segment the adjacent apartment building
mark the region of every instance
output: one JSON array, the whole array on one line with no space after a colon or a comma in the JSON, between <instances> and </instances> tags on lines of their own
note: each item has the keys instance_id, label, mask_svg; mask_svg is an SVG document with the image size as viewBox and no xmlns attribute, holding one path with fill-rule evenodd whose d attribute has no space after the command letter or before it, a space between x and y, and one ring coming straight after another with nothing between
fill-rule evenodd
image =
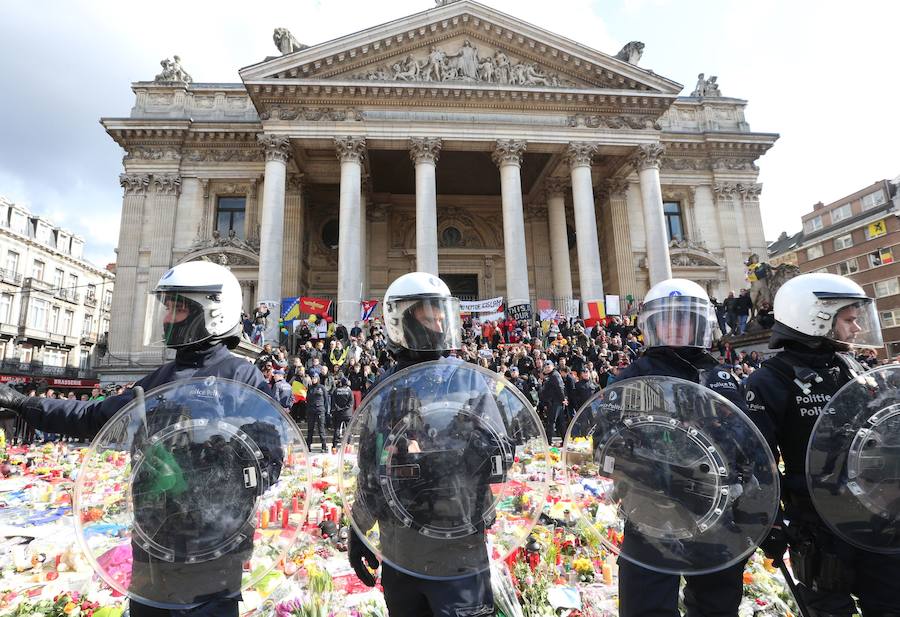
<instances>
[{"instance_id":1,"label":"adjacent apartment building","mask_svg":"<svg viewBox=\"0 0 900 617\"><path fill-rule=\"evenodd\" d=\"M83 392L98 384L95 367L98 354L105 349L106 334L109 330L114 274L89 262L83 257L84 241L77 235L53 224L43 217L32 213L25 207L0 197L0 381L50 386L58 390Z\"/></svg>"},{"instance_id":2,"label":"adjacent apartment building","mask_svg":"<svg viewBox=\"0 0 900 617\"><path fill-rule=\"evenodd\" d=\"M869 295L877 299L885 348L882 353L892 357L900 354L900 217L900 199L896 182L881 180L829 204L817 203L810 212L802 216L803 230L799 236L783 237L769 246L769 262L792 262L798 265L802 273L827 272L848 276L861 285Z\"/></svg>"}]
</instances>

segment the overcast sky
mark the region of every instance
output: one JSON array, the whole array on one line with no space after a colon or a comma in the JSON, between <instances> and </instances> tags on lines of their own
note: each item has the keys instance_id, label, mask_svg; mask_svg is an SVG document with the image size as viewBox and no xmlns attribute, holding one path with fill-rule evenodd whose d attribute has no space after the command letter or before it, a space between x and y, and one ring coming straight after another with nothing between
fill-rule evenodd
<instances>
[{"instance_id":1,"label":"overcast sky","mask_svg":"<svg viewBox=\"0 0 900 617\"><path fill-rule=\"evenodd\" d=\"M762 211L767 239L800 229L800 218L816 201L832 202L877 180L900 175L900 44L900 3L887 0L828 1L817 0L483 0L487 5L612 55L631 39L647 44L640 65L685 85L685 96L693 89L698 72L718 76L722 94L749 100L746 115L753 131L780 133L780 141L761 159ZM150 4L115 0L54 0L39 2L0 2L0 193L86 237L88 257L101 265L114 260L121 204L118 180L123 152L103 131L98 118L127 116L134 100L129 83L154 78L162 58L177 54L196 82L239 82L238 69L277 54L271 37L274 27L287 27L299 41L312 45L430 8L434 0L268 0L264 2L156 0Z\"/></svg>"}]
</instances>

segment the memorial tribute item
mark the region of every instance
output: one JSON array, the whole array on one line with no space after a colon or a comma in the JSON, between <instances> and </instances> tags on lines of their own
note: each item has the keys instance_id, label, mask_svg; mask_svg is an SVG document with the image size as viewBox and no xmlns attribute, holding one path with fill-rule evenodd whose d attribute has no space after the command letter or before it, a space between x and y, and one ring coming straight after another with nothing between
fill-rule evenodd
<instances>
[{"instance_id":1,"label":"memorial tribute item","mask_svg":"<svg viewBox=\"0 0 900 617\"><path fill-rule=\"evenodd\" d=\"M76 484L73 503L79 543L99 576L116 590L144 604L160 608L185 609L218 598L233 598L267 574L280 560L294 541L306 511L309 478L308 457L301 432L283 410L268 395L244 383L208 376L170 383L138 395L105 425L86 452Z\"/></svg>"},{"instance_id":2,"label":"memorial tribute item","mask_svg":"<svg viewBox=\"0 0 900 617\"><path fill-rule=\"evenodd\" d=\"M373 551L394 568L422 579L460 579L487 570L491 561L501 561L526 541L545 502L551 471L549 453L539 417L520 391L499 375L452 358L416 364L391 376L369 393L348 427L342 457L341 490L357 533Z\"/></svg>"},{"instance_id":3,"label":"memorial tribute item","mask_svg":"<svg viewBox=\"0 0 900 617\"><path fill-rule=\"evenodd\" d=\"M767 534L776 516L779 500L776 462L762 435L746 415L725 398L699 384L671 377L644 376L613 383L586 403L573 420L563 446L568 488L576 501L587 502L581 514L608 545L626 559L648 569L669 574L698 575L725 569L747 558Z\"/></svg>"}]
</instances>

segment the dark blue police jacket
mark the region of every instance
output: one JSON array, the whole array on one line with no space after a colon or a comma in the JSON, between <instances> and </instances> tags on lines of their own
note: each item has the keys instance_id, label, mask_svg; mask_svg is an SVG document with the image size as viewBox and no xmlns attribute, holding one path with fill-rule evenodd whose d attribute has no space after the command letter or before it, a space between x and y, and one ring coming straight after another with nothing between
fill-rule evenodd
<instances>
[{"instance_id":1,"label":"dark blue police jacket","mask_svg":"<svg viewBox=\"0 0 900 617\"><path fill-rule=\"evenodd\" d=\"M134 384L148 391L171 382L197 377L221 377L248 384L272 396L271 389L260 371L252 364L233 355L225 345L220 344L201 350L179 350L174 361L165 364ZM24 411L25 418L34 427L42 431L89 439L94 437L106 422L134 398L134 390L128 389L120 395L109 397L101 401L80 401L64 399L39 399L40 405L31 406Z\"/></svg>"}]
</instances>

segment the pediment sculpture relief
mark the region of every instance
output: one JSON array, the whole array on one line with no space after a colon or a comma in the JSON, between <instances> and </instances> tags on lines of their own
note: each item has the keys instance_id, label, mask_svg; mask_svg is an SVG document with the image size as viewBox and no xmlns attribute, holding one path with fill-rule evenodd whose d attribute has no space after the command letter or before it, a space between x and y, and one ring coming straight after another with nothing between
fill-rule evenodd
<instances>
[{"instance_id":1,"label":"pediment sculpture relief","mask_svg":"<svg viewBox=\"0 0 900 617\"><path fill-rule=\"evenodd\" d=\"M439 46L432 45L426 55L410 55L387 66L377 67L355 78L376 81L439 82L476 82L509 85L564 87L576 84L563 80L558 74L550 73L531 62L517 61L501 50L485 53L481 52L470 40L466 39L458 50L450 54Z\"/></svg>"}]
</instances>

